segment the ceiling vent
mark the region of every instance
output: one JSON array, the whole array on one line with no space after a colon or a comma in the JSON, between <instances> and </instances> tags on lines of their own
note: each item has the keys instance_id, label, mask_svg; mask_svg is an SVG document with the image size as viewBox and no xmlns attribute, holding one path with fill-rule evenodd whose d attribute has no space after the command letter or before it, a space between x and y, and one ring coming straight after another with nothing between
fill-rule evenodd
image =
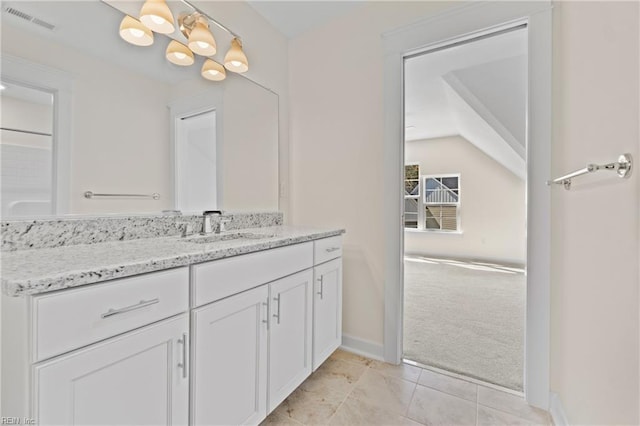
<instances>
[{"instance_id":1,"label":"ceiling vent","mask_svg":"<svg viewBox=\"0 0 640 426\"><path fill-rule=\"evenodd\" d=\"M12 7L7 7L3 10L9 14L24 20L40 26L49 30L55 30L55 25L40 19L32 16L26 13Z\"/></svg>"}]
</instances>

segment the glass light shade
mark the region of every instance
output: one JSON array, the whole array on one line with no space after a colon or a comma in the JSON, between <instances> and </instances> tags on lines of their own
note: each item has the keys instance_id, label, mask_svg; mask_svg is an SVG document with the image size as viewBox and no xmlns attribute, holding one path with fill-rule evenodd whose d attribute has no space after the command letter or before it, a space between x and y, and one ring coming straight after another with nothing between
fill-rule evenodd
<instances>
[{"instance_id":1,"label":"glass light shade","mask_svg":"<svg viewBox=\"0 0 640 426\"><path fill-rule=\"evenodd\" d=\"M199 21L198 21L189 35L188 46L193 52L202 56L213 56L217 52L216 43L211 32L205 24Z\"/></svg>"},{"instance_id":2,"label":"glass light shade","mask_svg":"<svg viewBox=\"0 0 640 426\"><path fill-rule=\"evenodd\" d=\"M233 72L240 73L245 73L248 69L248 62L247 58L242 49L241 42L235 37L231 42L231 46L229 50L225 55L224 64L225 68Z\"/></svg>"},{"instance_id":3,"label":"glass light shade","mask_svg":"<svg viewBox=\"0 0 640 426\"><path fill-rule=\"evenodd\" d=\"M172 40L167 47L166 52L166 59L171 62L177 65L184 66L188 66L194 64L194 56L192 52L188 47L177 41Z\"/></svg>"},{"instance_id":4,"label":"glass light shade","mask_svg":"<svg viewBox=\"0 0 640 426\"><path fill-rule=\"evenodd\" d=\"M216 81L220 81L226 79L226 71L222 65L210 59L206 59L204 63L201 72L202 77L209 80Z\"/></svg>"},{"instance_id":5,"label":"glass light shade","mask_svg":"<svg viewBox=\"0 0 640 426\"><path fill-rule=\"evenodd\" d=\"M153 34L151 30L145 26L139 21L127 15L121 21L119 33L124 40L134 45L141 46L150 46L153 42Z\"/></svg>"},{"instance_id":6,"label":"glass light shade","mask_svg":"<svg viewBox=\"0 0 640 426\"><path fill-rule=\"evenodd\" d=\"M158 33L167 34L173 33L175 29L174 24L174 19L170 9L164 0L147 0L142 7L140 14L140 21L150 29Z\"/></svg>"}]
</instances>

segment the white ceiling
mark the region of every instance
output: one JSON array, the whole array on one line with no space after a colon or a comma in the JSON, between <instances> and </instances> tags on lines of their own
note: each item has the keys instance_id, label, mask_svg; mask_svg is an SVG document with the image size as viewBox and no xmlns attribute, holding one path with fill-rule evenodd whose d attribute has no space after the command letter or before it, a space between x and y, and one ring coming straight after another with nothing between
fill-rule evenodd
<instances>
[{"instance_id":1,"label":"white ceiling","mask_svg":"<svg viewBox=\"0 0 640 426\"><path fill-rule=\"evenodd\" d=\"M352 10L360 6L364 5L364 1L315 1L311 0L295 1L283 1L251 0L247 2L272 25L283 34L289 38L295 37L312 28L317 27L329 21L334 18L348 13Z\"/></svg>"}]
</instances>

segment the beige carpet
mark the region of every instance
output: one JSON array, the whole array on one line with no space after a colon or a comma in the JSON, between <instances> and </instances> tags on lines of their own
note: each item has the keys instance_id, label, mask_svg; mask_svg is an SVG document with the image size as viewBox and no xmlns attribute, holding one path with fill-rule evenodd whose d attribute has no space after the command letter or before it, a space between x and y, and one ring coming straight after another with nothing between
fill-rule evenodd
<instances>
[{"instance_id":1,"label":"beige carpet","mask_svg":"<svg viewBox=\"0 0 640 426\"><path fill-rule=\"evenodd\" d=\"M440 368L516 390L522 390L526 285L525 276L521 269L492 264L407 256L405 260L404 358L424 364Z\"/></svg>"}]
</instances>

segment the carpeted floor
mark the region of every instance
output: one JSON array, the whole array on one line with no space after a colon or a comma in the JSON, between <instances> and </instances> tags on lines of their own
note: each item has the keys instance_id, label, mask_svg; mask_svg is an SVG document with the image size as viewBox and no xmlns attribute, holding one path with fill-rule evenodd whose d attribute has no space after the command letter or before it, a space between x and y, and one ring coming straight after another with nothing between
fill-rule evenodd
<instances>
[{"instance_id":1,"label":"carpeted floor","mask_svg":"<svg viewBox=\"0 0 640 426\"><path fill-rule=\"evenodd\" d=\"M405 261L404 358L424 364L440 368L516 390L522 390L526 280L522 269L493 264L406 256Z\"/></svg>"}]
</instances>

